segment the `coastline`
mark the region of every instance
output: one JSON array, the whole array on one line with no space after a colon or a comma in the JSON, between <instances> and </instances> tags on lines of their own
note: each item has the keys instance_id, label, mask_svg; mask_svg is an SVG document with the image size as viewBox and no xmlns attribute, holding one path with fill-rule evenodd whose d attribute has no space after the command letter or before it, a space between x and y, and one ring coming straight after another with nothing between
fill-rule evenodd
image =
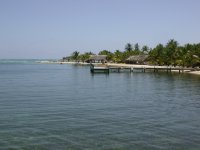
<instances>
[{"instance_id":1,"label":"coastline","mask_svg":"<svg viewBox=\"0 0 200 150\"><path fill-rule=\"evenodd\" d=\"M188 73L196 75L200 75L200 71L190 71L192 72L188 72Z\"/></svg>"},{"instance_id":2,"label":"coastline","mask_svg":"<svg viewBox=\"0 0 200 150\"><path fill-rule=\"evenodd\" d=\"M147 68L154 67L160 68L167 67L165 66L159 66L143 65L131 64L115 63L106 63L106 65L116 67L130 67L134 68L141 67ZM41 61L37 63L48 64L71 64L84 65L88 65L91 63L79 62L69 62L53 61ZM200 71L184 71L184 73L187 73L196 75L200 75ZM174 71L172 72L176 72L178 71Z\"/></svg>"},{"instance_id":3,"label":"coastline","mask_svg":"<svg viewBox=\"0 0 200 150\"><path fill-rule=\"evenodd\" d=\"M140 67L148 68L149 67L153 67L149 65L143 65L129 64L117 64L109 63L107 64L111 66L124 67L131 67L135 68ZM195 75L200 75L200 71L184 71L184 73L187 73ZM167 67L165 66L156 66L154 67L160 68ZM177 72L179 71L173 70L171 71L173 72Z\"/></svg>"}]
</instances>

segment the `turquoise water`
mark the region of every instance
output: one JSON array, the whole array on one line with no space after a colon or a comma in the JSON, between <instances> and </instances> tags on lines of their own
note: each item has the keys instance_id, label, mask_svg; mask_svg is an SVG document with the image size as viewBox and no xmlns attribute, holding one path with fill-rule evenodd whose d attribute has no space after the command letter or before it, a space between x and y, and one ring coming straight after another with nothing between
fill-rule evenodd
<instances>
[{"instance_id":1,"label":"turquoise water","mask_svg":"<svg viewBox=\"0 0 200 150\"><path fill-rule=\"evenodd\" d=\"M158 73L120 73L100 74L91 74L88 66L63 65L55 64L39 64L27 61L26 63L0 63L0 150L82 150L82 149L89 150L130 150L134 149L139 150L167 150L171 149L192 150L200 150L200 77L193 75Z\"/></svg>"}]
</instances>

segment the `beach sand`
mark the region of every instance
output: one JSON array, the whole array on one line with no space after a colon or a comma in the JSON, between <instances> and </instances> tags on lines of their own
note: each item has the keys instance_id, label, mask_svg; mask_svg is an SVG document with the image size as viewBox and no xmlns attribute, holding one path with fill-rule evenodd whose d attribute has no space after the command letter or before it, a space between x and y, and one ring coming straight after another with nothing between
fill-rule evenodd
<instances>
[{"instance_id":1,"label":"beach sand","mask_svg":"<svg viewBox=\"0 0 200 150\"><path fill-rule=\"evenodd\" d=\"M192 72L188 72L191 74L200 75L200 71L190 71Z\"/></svg>"}]
</instances>

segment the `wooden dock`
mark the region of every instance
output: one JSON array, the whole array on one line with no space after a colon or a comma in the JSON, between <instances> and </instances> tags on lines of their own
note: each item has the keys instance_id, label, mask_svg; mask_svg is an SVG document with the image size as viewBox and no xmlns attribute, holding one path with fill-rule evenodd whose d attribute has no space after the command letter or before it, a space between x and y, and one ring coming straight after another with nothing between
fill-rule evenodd
<instances>
[{"instance_id":1,"label":"wooden dock","mask_svg":"<svg viewBox=\"0 0 200 150\"><path fill-rule=\"evenodd\" d=\"M106 65L101 64L103 65L96 65L92 64L91 63L90 68L91 73L109 73L109 67Z\"/></svg>"},{"instance_id":2,"label":"wooden dock","mask_svg":"<svg viewBox=\"0 0 200 150\"><path fill-rule=\"evenodd\" d=\"M200 68L191 68L177 67L161 66L140 66L128 67L122 66L122 67L110 65L100 64L96 64L98 65L91 64L90 67L90 71L93 73L107 73L116 72L120 73L121 72L170 72L175 71L179 73L194 71L200 71Z\"/></svg>"}]
</instances>

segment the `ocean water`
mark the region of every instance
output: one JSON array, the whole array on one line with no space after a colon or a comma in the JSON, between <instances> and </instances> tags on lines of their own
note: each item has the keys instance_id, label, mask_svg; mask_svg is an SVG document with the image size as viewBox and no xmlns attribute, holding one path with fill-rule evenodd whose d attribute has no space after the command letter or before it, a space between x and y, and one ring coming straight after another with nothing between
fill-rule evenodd
<instances>
[{"instance_id":1,"label":"ocean water","mask_svg":"<svg viewBox=\"0 0 200 150\"><path fill-rule=\"evenodd\" d=\"M99 74L91 74L88 66L67 65L53 64L38 64L33 60L20 63L18 59L15 63L5 62L0 64L0 150L148 150L200 150L200 77L193 75L169 73L121 73Z\"/></svg>"}]
</instances>

